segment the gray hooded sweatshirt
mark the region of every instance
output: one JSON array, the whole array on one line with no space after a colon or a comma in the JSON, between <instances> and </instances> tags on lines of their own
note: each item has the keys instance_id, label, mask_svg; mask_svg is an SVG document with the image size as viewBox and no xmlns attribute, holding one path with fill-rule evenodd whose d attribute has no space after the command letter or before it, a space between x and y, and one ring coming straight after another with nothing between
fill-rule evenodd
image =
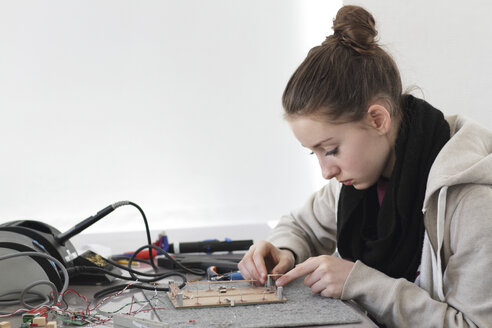
<instances>
[{"instance_id":1,"label":"gray hooded sweatshirt","mask_svg":"<svg viewBox=\"0 0 492 328\"><path fill-rule=\"evenodd\" d=\"M344 285L341 298L356 301L378 321L392 327L492 327L492 132L471 121L458 116L446 117L450 126L451 138L442 149L435 160L429 174L423 207L425 232L420 274L415 282L410 282L405 279L394 279L366 265L360 261L356 262ZM268 239L278 247L291 249L295 254L297 262L302 262L312 256L336 253L337 205L341 185L333 178L301 208L283 217Z\"/></svg>"}]
</instances>

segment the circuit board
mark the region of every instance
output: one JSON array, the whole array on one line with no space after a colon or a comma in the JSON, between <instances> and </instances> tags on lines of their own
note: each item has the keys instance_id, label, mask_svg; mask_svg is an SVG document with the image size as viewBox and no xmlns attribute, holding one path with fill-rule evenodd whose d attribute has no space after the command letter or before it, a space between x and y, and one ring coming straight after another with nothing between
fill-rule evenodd
<instances>
[{"instance_id":1,"label":"circuit board","mask_svg":"<svg viewBox=\"0 0 492 328\"><path fill-rule=\"evenodd\" d=\"M251 284L244 285L244 281L201 281L203 282L188 283L185 289L180 289L173 283L170 284L170 291L166 293L176 309L185 308L215 307L222 306L235 306L257 304L279 303L286 302L287 298L283 294L283 288L255 286ZM208 284L208 288L199 288L198 284Z\"/></svg>"}]
</instances>

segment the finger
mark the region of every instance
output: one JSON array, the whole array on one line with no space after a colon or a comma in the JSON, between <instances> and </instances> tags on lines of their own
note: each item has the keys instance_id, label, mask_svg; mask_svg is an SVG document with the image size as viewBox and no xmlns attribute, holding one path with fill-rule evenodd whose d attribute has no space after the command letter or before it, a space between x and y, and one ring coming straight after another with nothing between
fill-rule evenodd
<instances>
[{"instance_id":1,"label":"finger","mask_svg":"<svg viewBox=\"0 0 492 328\"><path fill-rule=\"evenodd\" d=\"M306 276L304 280L304 284L309 287L315 282L312 278L312 277L314 273L315 272L312 272Z\"/></svg>"},{"instance_id":2,"label":"finger","mask_svg":"<svg viewBox=\"0 0 492 328\"><path fill-rule=\"evenodd\" d=\"M250 279L257 280L258 275L253 258L253 253L254 255L256 248L255 250L254 244L246 254L238 265L238 267L242 274L244 278L248 280ZM243 273L244 270L244 275Z\"/></svg>"},{"instance_id":3,"label":"finger","mask_svg":"<svg viewBox=\"0 0 492 328\"><path fill-rule=\"evenodd\" d=\"M310 287L314 284L322 279L327 272L322 269L322 263L318 263L318 265L315 269L314 271L313 271L305 277L304 282L305 285L309 287Z\"/></svg>"},{"instance_id":4,"label":"finger","mask_svg":"<svg viewBox=\"0 0 492 328\"><path fill-rule=\"evenodd\" d=\"M278 259L279 257L278 264L270 271L274 274L283 274L291 269L295 264L295 259L294 255L291 251L287 250L282 250L279 252ZM274 280L278 279L278 276L274 276Z\"/></svg>"},{"instance_id":5,"label":"finger","mask_svg":"<svg viewBox=\"0 0 492 328\"><path fill-rule=\"evenodd\" d=\"M271 273L274 274L273 279L276 280L280 277L278 275L284 274L287 270L288 266L283 263L280 263L272 269Z\"/></svg>"},{"instance_id":6,"label":"finger","mask_svg":"<svg viewBox=\"0 0 492 328\"><path fill-rule=\"evenodd\" d=\"M337 290L333 287L332 286L328 286L323 290L321 291L320 295L324 297L339 298L341 297L341 290Z\"/></svg>"},{"instance_id":7,"label":"finger","mask_svg":"<svg viewBox=\"0 0 492 328\"><path fill-rule=\"evenodd\" d=\"M309 286L312 292L316 294L319 293L320 293L325 290L327 286L322 280L318 280L313 284Z\"/></svg>"},{"instance_id":8,"label":"finger","mask_svg":"<svg viewBox=\"0 0 492 328\"><path fill-rule=\"evenodd\" d=\"M253 277L248 267L247 260L243 259L238 264L238 268L241 273L241 274L245 280L249 280L254 278Z\"/></svg>"},{"instance_id":9,"label":"finger","mask_svg":"<svg viewBox=\"0 0 492 328\"><path fill-rule=\"evenodd\" d=\"M277 278L276 285L279 286L283 286L288 283L298 278L314 271L318 266L318 261L316 261L312 259L308 259L308 260L300 264L299 264L293 269L288 272L278 279Z\"/></svg>"},{"instance_id":10,"label":"finger","mask_svg":"<svg viewBox=\"0 0 492 328\"><path fill-rule=\"evenodd\" d=\"M241 271L241 268L246 271L247 277L249 281L249 279L254 280L260 280L261 275L260 274L257 267L257 262L261 262L260 261L253 259L256 257L261 256L261 248L256 247L256 245L253 245L248 252L243 258L244 259L240 262L243 262L240 268ZM265 266L265 264L262 265Z\"/></svg>"},{"instance_id":11,"label":"finger","mask_svg":"<svg viewBox=\"0 0 492 328\"><path fill-rule=\"evenodd\" d=\"M254 253L252 258L254 263L254 271L255 279L259 281L261 282L259 283L265 283L267 275L267 272L264 257L265 259L265 255L261 252L258 251Z\"/></svg>"},{"instance_id":12,"label":"finger","mask_svg":"<svg viewBox=\"0 0 492 328\"><path fill-rule=\"evenodd\" d=\"M272 273L275 274L282 274L286 272L287 272L291 265L288 260L283 259L272 269Z\"/></svg>"}]
</instances>

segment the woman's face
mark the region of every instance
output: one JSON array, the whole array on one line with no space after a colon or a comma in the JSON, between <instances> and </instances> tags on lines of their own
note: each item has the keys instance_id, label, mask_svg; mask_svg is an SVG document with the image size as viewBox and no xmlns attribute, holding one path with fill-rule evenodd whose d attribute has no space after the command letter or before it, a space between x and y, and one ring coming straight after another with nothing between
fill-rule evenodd
<instances>
[{"instance_id":1,"label":"woman's face","mask_svg":"<svg viewBox=\"0 0 492 328\"><path fill-rule=\"evenodd\" d=\"M325 179L335 178L340 182L346 185L351 185L360 190L370 188L382 175L390 178L394 162L393 143L389 137L387 131L382 131L379 122L374 122L374 118L369 114L359 122L341 123L331 123L326 121L318 116L303 116L287 119L296 138L300 141L301 145L311 150L317 157L321 168L322 174Z\"/></svg>"}]
</instances>

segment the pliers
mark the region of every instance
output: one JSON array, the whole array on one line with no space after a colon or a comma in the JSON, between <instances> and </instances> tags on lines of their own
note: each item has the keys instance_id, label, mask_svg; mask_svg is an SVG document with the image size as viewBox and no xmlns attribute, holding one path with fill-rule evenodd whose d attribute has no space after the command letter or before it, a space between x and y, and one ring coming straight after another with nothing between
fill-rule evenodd
<instances>
[{"instance_id":1,"label":"pliers","mask_svg":"<svg viewBox=\"0 0 492 328\"><path fill-rule=\"evenodd\" d=\"M243 276L241 275L240 271L231 272L222 274L218 274L216 266L211 266L207 268L207 275L208 279L213 281L234 280L244 280Z\"/></svg>"}]
</instances>

